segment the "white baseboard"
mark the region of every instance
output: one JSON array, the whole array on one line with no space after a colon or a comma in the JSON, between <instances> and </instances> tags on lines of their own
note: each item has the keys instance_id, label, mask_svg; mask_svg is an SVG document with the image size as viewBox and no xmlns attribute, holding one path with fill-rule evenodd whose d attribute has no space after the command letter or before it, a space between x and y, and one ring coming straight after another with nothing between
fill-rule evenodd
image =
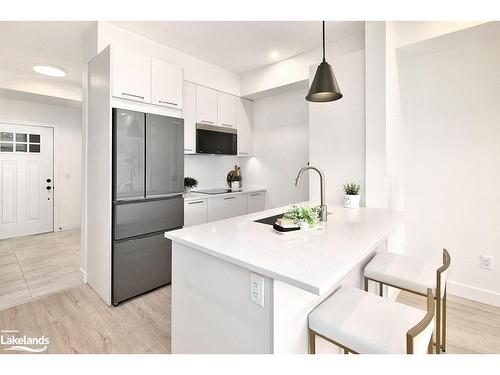
<instances>
[{"instance_id":1,"label":"white baseboard","mask_svg":"<svg viewBox=\"0 0 500 375\"><path fill-rule=\"evenodd\" d=\"M65 224L60 224L59 227L55 228L55 232L64 231L78 229L80 228L80 223L69 223ZM61 228L63 229L58 229Z\"/></svg>"},{"instance_id":2,"label":"white baseboard","mask_svg":"<svg viewBox=\"0 0 500 375\"><path fill-rule=\"evenodd\" d=\"M79 267L80 275L80 279L81 279L83 283L87 283L87 274L85 270L81 267Z\"/></svg>"},{"instance_id":3,"label":"white baseboard","mask_svg":"<svg viewBox=\"0 0 500 375\"><path fill-rule=\"evenodd\" d=\"M474 287L456 282L448 281L447 284L447 292L448 294L471 300L478 302L500 307L500 293L495 292L479 288Z\"/></svg>"}]
</instances>

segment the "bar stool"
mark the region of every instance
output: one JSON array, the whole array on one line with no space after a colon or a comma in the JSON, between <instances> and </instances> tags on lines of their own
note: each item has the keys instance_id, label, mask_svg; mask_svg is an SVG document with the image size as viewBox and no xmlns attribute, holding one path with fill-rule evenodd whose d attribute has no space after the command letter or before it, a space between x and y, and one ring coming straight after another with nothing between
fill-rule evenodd
<instances>
[{"instance_id":1,"label":"bar stool","mask_svg":"<svg viewBox=\"0 0 500 375\"><path fill-rule=\"evenodd\" d=\"M315 338L318 336L344 349L345 354L351 353L358 354L370 353L389 354L419 354L432 353L432 337L434 322L435 304L431 289L428 290L427 299L427 312L407 305L403 304L351 287L342 287L315 308L309 315L308 319L309 331L309 354L315 354Z\"/></svg>"},{"instance_id":2,"label":"bar stool","mask_svg":"<svg viewBox=\"0 0 500 375\"><path fill-rule=\"evenodd\" d=\"M446 274L451 262L451 258L449 252L443 248L443 265L436 270L436 266L429 262L416 258L408 256L390 253L379 253L369 262L364 271L364 290L368 291L368 282L369 280L379 283L379 295L383 297L383 285L387 285L419 295L426 296L426 290L431 289L436 302L436 327L435 331L436 339L436 353L439 354L441 350L446 351Z\"/></svg>"}]
</instances>

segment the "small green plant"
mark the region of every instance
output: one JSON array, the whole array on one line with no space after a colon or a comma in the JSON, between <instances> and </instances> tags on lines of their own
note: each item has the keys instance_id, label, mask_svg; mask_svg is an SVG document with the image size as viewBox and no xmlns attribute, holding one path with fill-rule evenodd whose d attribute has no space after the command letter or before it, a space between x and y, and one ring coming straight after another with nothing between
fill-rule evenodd
<instances>
[{"instance_id":1,"label":"small green plant","mask_svg":"<svg viewBox=\"0 0 500 375\"><path fill-rule=\"evenodd\" d=\"M300 222L305 222L312 226L316 225L319 220L319 214L320 210L319 207L311 207L313 208L305 207L301 207L294 205L284 214L284 218L294 220L295 224L300 224Z\"/></svg>"},{"instance_id":2,"label":"small green plant","mask_svg":"<svg viewBox=\"0 0 500 375\"><path fill-rule=\"evenodd\" d=\"M344 189L346 195L359 195L360 185L353 182L351 182L343 185Z\"/></svg>"},{"instance_id":3,"label":"small green plant","mask_svg":"<svg viewBox=\"0 0 500 375\"><path fill-rule=\"evenodd\" d=\"M185 177L184 180L184 187L192 188L197 186L198 185L198 181L194 178L190 177Z\"/></svg>"}]
</instances>

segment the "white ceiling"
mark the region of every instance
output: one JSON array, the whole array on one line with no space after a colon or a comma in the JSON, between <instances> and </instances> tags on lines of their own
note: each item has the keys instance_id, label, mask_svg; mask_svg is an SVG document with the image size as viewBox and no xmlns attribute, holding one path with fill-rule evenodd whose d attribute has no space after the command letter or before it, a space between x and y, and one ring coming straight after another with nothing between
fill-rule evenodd
<instances>
[{"instance_id":1,"label":"white ceiling","mask_svg":"<svg viewBox=\"0 0 500 375\"><path fill-rule=\"evenodd\" d=\"M12 70L37 80L54 82L56 80L63 80L75 82L81 82L81 56L83 36L93 22L39 21L1 21L0 26L0 68ZM63 78L46 77L33 71L31 66L42 63L51 64L63 67L67 71L67 76Z\"/></svg>"},{"instance_id":2,"label":"white ceiling","mask_svg":"<svg viewBox=\"0 0 500 375\"><path fill-rule=\"evenodd\" d=\"M129 21L112 23L128 30L237 73L241 73L279 61L311 49L321 46L321 21L252 21L232 22L210 21ZM54 83L57 80L81 83L81 60L83 36L93 22L67 21L0 21L0 69L9 69L33 79ZM364 30L364 22L347 22L333 21L327 23L327 42L342 39L354 33ZM63 67L67 72L67 76L63 78L47 77L34 72L31 66L42 63L53 64ZM273 50L280 54L276 57L270 56Z\"/></svg>"},{"instance_id":3,"label":"white ceiling","mask_svg":"<svg viewBox=\"0 0 500 375\"><path fill-rule=\"evenodd\" d=\"M225 68L236 73L241 73L261 67L290 57L317 47L321 46L322 27L320 21L243 21L239 22L213 21L127 21L112 23L130 31L211 63ZM327 23L327 43L342 39L357 32L364 30L364 22L350 22L332 21ZM272 51L278 52L279 56L274 58L270 56Z\"/></svg>"}]
</instances>

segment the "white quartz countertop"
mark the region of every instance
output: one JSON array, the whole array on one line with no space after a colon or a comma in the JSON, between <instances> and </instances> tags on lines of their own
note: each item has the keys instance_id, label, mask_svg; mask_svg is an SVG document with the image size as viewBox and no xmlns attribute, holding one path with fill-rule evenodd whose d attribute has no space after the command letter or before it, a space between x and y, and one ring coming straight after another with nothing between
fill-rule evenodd
<instances>
[{"instance_id":1,"label":"white quartz countertop","mask_svg":"<svg viewBox=\"0 0 500 375\"><path fill-rule=\"evenodd\" d=\"M165 233L165 237L223 260L240 266L254 272L292 285L318 295L325 293L339 281L377 246L383 242L390 233L403 224L404 212L372 208L347 209L339 206L329 205L328 221L320 224L319 229L282 234L277 233L268 225L253 221L285 212L288 206L186 228Z\"/></svg>"},{"instance_id":2,"label":"white quartz countertop","mask_svg":"<svg viewBox=\"0 0 500 375\"><path fill-rule=\"evenodd\" d=\"M266 191L266 189L262 188L244 188L240 191L234 191L226 193L220 194L207 194L192 192L183 195L185 201L190 201L204 199L210 199L220 197L218 198L223 197L235 195L239 195Z\"/></svg>"}]
</instances>

